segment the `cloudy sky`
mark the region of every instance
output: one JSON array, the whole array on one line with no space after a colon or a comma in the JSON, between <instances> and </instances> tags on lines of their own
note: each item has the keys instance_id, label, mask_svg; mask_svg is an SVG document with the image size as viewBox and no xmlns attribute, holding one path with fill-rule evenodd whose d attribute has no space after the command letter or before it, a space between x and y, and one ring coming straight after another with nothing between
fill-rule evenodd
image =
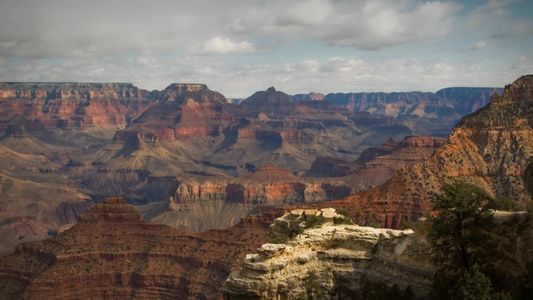
<instances>
[{"instance_id":1,"label":"cloudy sky","mask_svg":"<svg viewBox=\"0 0 533 300\"><path fill-rule=\"evenodd\" d=\"M290 94L311 92L432 91L451 86L503 86L524 74L533 73L533 0L417 1L411 0L186 0L0 0L0 81L47 81L130 82L144 89L163 89L172 82L193 82L204 83L228 97L245 97L271 86Z\"/></svg>"}]
</instances>

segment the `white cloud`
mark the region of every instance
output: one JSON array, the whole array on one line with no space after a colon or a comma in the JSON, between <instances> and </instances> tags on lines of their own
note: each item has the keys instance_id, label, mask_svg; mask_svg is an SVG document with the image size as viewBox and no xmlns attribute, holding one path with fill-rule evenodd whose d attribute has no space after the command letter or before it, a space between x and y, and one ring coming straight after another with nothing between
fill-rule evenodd
<instances>
[{"instance_id":1,"label":"white cloud","mask_svg":"<svg viewBox=\"0 0 533 300\"><path fill-rule=\"evenodd\" d=\"M489 40L480 40L474 43L468 47L468 50L474 50L472 51L487 49L496 47L498 43L493 39Z\"/></svg>"},{"instance_id":2,"label":"white cloud","mask_svg":"<svg viewBox=\"0 0 533 300\"><path fill-rule=\"evenodd\" d=\"M395 1L391 0L369 1L356 1L342 0L336 1L316 0L311 2L305 1L268 1L260 10L256 8L241 8L232 23L230 28L233 32L245 35L255 34L259 35L296 36L326 42L331 45L350 46L363 49L374 49L410 43L418 43L447 34L451 31L455 13L463 7L453 2L416 2L407 0Z\"/></svg>"},{"instance_id":3,"label":"white cloud","mask_svg":"<svg viewBox=\"0 0 533 300\"><path fill-rule=\"evenodd\" d=\"M461 6L452 2L422 2L411 0L325 0L297 1L275 0L228 0L224 1L192 0L175 1L167 0L144 1L136 0L96 0L90 1L70 0L33 1L29 0L3 0L0 6L0 56L34 58L77 57L86 58L125 53L138 53L145 55L181 50L189 53L199 49L208 54L239 54L257 52L257 47L248 41L256 35L269 36L278 41L294 40L302 37L325 42L331 45L349 46L366 49L375 49L409 43L417 43L448 34L452 28L454 14Z\"/></svg>"},{"instance_id":4,"label":"white cloud","mask_svg":"<svg viewBox=\"0 0 533 300\"><path fill-rule=\"evenodd\" d=\"M434 90L450 85L503 85L515 71L529 72L518 65L532 60L518 61L512 69L510 55L528 55L526 39L508 56L500 55L473 57L490 51L475 53L460 50L494 48L502 53L496 36L531 36L533 32L530 19L511 18L514 1L489 1L466 16L458 13L462 8L458 1L386 0L231 0L220 1L210 0L112 0L51 0L45 1L23 0L1 0L0 8L0 81L92 81L131 82L145 89L162 89L172 82L201 82L231 97L244 97L272 85L289 93L352 91L377 91ZM362 51L358 49L384 49L380 51ZM474 61L490 64L476 66ZM509 65L502 71L502 65ZM458 28L458 24L468 25Z\"/></svg>"},{"instance_id":5,"label":"white cloud","mask_svg":"<svg viewBox=\"0 0 533 300\"><path fill-rule=\"evenodd\" d=\"M201 48L199 49L198 54L206 55L207 54L249 54L257 52L256 48L253 44L246 41L239 42L235 42L227 38L215 37L205 42Z\"/></svg>"}]
</instances>

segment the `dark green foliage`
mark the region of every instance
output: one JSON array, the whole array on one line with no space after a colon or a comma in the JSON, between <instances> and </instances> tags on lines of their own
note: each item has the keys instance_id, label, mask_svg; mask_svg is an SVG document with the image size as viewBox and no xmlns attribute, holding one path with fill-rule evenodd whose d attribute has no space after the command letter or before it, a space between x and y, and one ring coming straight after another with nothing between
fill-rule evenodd
<instances>
[{"instance_id":1,"label":"dark green foliage","mask_svg":"<svg viewBox=\"0 0 533 300\"><path fill-rule=\"evenodd\" d=\"M459 277L450 275L443 270L439 270L435 275L432 283L432 287L429 295L431 300L449 300L451 296L451 289L456 283Z\"/></svg>"},{"instance_id":2,"label":"dark green foliage","mask_svg":"<svg viewBox=\"0 0 533 300\"><path fill-rule=\"evenodd\" d=\"M312 215L306 215L305 218L305 228L313 228L318 226L324 223L325 221L323 217L322 216Z\"/></svg>"},{"instance_id":3,"label":"dark green foliage","mask_svg":"<svg viewBox=\"0 0 533 300\"><path fill-rule=\"evenodd\" d=\"M336 211L337 213L346 217L353 223L361 225L365 223L366 219L361 209L355 206L354 206L347 208L343 208Z\"/></svg>"},{"instance_id":4,"label":"dark green foliage","mask_svg":"<svg viewBox=\"0 0 533 300\"><path fill-rule=\"evenodd\" d=\"M473 266L463 272L460 276L456 275L450 275L441 271L436 274L433 283L432 290L429 297L434 300L511 300L511 295L505 292L494 293L490 279L481 272L478 265L474 264Z\"/></svg>"},{"instance_id":5,"label":"dark green foliage","mask_svg":"<svg viewBox=\"0 0 533 300\"><path fill-rule=\"evenodd\" d=\"M360 291L358 299L367 300L410 300L414 299L414 295L413 290L409 286L403 290L398 287L398 285L394 285L390 287L384 283L378 283L367 281L365 281Z\"/></svg>"},{"instance_id":6,"label":"dark green foliage","mask_svg":"<svg viewBox=\"0 0 533 300\"><path fill-rule=\"evenodd\" d=\"M367 224L364 225L371 227L376 228L381 228L381 224L379 222L375 221L370 221L372 222L368 222Z\"/></svg>"},{"instance_id":7,"label":"dark green foliage","mask_svg":"<svg viewBox=\"0 0 533 300\"><path fill-rule=\"evenodd\" d=\"M479 187L459 181L454 181L454 183L443 187L443 194L436 195L432 201L434 211L436 215L428 218L432 224L428 238L435 251L435 257L440 264L455 273L469 268L476 263L481 263L482 259L488 255L489 243L489 236L487 230L493 222L493 209L499 208L499 203L494 199L490 197Z\"/></svg>"},{"instance_id":8,"label":"dark green foliage","mask_svg":"<svg viewBox=\"0 0 533 300\"><path fill-rule=\"evenodd\" d=\"M524 274L517 278L516 285L513 292L513 299L520 300L525 300L533 298L533 262L528 262L526 270Z\"/></svg>"},{"instance_id":9,"label":"dark green foliage","mask_svg":"<svg viewBox=\"0 0 533 300\"><path fill-rule=\"evenodd\" d=\"M407 219L403 220L402 219L402 224L401 229L404 230L408 229L412 229L415 223L416 222L411 221Z\"/></svg>"},{"instance_id":10,"label":"dark green foliage","mask_svg":"<svg viewBox=\"0 0 533 300\"><path fill-rule=\"evenodd\" d=\"M282 233L276 232L271 231L268 236L268 242L272 244L280 244L284 243L289 239L288 235Z\"/></svg>"},{"instance_id":11,"label":"dark green foliage","mask_svg":"<svg viewBox=\"0 0 533 300\"><path fill-rule=\"evenodd\" d=\"M342 224L353 224L353 222L347 217L334 217L333 219L333 223L337 225Z\"/></svg>"},{"instance_id":12,"label":"dark green foliage","mask_svg":"<svg viewBox=\"0 0 533 300\"><path fill-rule=\"evenodd\" d=\"M524 172L524 178L523 176L524 184L526 188L533 197L533 156L529 158L529 164Z\"/></svg>"},{"instance_id":13,"label":"dark green foliage","mask_svg":"<svg viewBox=\"0 0 533 300\"><path fill-rule=\"evenodd\" d=\"M464 300L491 300L491 283L488 277L479 271L479 266L476 264L469 269L464 272L458 280L451 290L451 299Z\"/></svg>"},{"instance_id":14,"label":"dark green foliage","mask_svg":"<svg viewBox=\"0 0 533 300\"><path fill-rule=\"evenodd\" d=\"M493 224L493 209L511 208L512 201L506 198L494 199L490 197L480 188L460 181L454 181L453 184L443 186L443 194L436 195L432 202L435 215L428 218L432 225L428 235L428 239L432 245L435 257L442 268L435 275L430 295L431 299L440 300L467 300L471 299L504 300L511 300L510 294L504 292L494 293L490 279L480 271L480 266L490 266L491 249L493 248L488 231Z\"/></svg>"},{"instance_id":15,"label":"dark green foliage","mask_svg":"<svg viewBox=\"0 0 533 300\"><path fill-rule=\"evenodd\" d=\"M514 211L516 208L516 203L511 198L507 197L498 197L496 200L498 210L510 211Z\"/></svg>"}]
</instances>

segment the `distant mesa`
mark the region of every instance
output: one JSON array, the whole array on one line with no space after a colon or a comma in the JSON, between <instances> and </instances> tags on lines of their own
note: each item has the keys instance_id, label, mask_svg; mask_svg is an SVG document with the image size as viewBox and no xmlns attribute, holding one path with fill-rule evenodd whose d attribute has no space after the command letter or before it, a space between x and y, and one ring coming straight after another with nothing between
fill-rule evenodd
<instances>
[{"instance_id":1,"label":"distant mesa","mask_svg":"<svg viewBox=\"0 0 533 300\"><path fill-rule=\"evenodd\" d=\"M173 83L168 86L165 90L172 90L180 92L186 92L184 91L191 92L195 92L208 90L208 89L207 85L203 84L195 84L177 83Z\"/></svg>"}]
</instances>

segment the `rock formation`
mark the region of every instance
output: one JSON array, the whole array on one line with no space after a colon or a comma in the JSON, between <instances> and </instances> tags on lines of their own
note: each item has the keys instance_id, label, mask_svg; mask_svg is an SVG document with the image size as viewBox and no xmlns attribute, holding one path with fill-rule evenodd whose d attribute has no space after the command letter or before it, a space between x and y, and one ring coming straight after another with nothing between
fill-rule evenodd
<instances>
[{"instance_id":1,"label":"rock formation","mask_svg":"<svg viewBox=\"0 0 533 300\"><path fill-rule=\"evenodd\" d=\"M411 92L395 93L339 93L326 95L323 100L336 104L341 105L355 112L368 112L375 116L381 116L396 117L400 123L409 127L415 135L430 135L446 137L453 126L455 126L460 117L473 112L486 105L493 94L501 94L504 90L500 88L447 88L434 93Z\"/></svg>"},{"instance_id":2,"label":"rock formation","mask_svg":"<svg viewBox=\"0 0 533 300\"><path fill-rule=\"evenodd\" d=\"M158 204L148 205L141 208L145 218L160 223L164 223L183 230L203 231L213 228L223 228L232 226L251 213L260 205L275 206L290 205L328 201L345 197L350 194L350 189L346 186L325 181L295 176L286 170L273 164L267 164L260 167L251 174L237 178L225 177L211 177L187 176L179 179L174 182L169 200Z\"/></svg>"},{"instance_id":3,"label":"rock formation","mask_svg":"<svg viewBox=\"0 0 533 300\"><path fill-rule=\"evenodd\" d=\"M170 298L183 299L212 299L221 298L220 292L222 284L231 271L238 266L245 253L253 251L265 238L268 225L273 219L249 218L231 229L211 231L200 234L185 233L167 226L142 221L139 212L120 198L107 198L100 204L95 205L84 215L80 216L80 222L68 230L51 239L18 245L14 253L0 260L0 299L48 299L52 298L71 299L89 298L138 299L166 299Z\"/></svg>"},{"instance_id":4,"label":"rock formation","mask_svg":"<svg viewBox=\"0 0 533 300\"><path fill-rule=\"evenodd\" d=\"M443 184L448 183L454 178L471 183L480 187L493 197L511 197L520 206L532 200L526 191L522 178L528 163L529 157L533 155L533 75L528 75L520 78L506 87L502 96L494 95L488 105L477 112L464 117L454 129L446 143L433 154L426 162L405 168L396 173L389 181L379 187L346 199L343 205L351 206L355 203L368 214L374 217L385 226L398 228L404 218L417 219L430 211L429 199L432 195L439 192Z\"/></svg>"},{"instance_id":5,"label":"rock formation","mask_svg":"<svg viewBox=\"0 0 533 300\"><path fill-rule=\"evenodd\" d=\"M144 218L160 223L164 223L183 230L203 231L213 228L229 227L238 222L239 219L248 215L259 205L292 205L325 202L342 198L359 191L379 185L393 176L395 172L406 166L425 161L437 149L444 143L445 139L434 137L420 137L408 136L401 143L391 140L380 146L368 148L354 163L348 163L336 158L320 157L314 161L311 169L305 177L296 176L284 169L271 164L261 166L251 174L235 178L226 176L182 176L174 181L169 200L158 204L148 205L141 208Z\"/></svg>"},{"instance_id":6,"label":"rock formation","mask_svg":"<svg viewBox=\"0 0 533 300\"><path fill-rule=\"evenodd\" d=\"M455 117L462 116L473 112L484 106L489 102L491 95L496 94L501 94L504 89L496 88L446 88L434 93L413 92L391 93L344 93L327 94L323 99L331 103L342 105L354 111L366 111L376 115L396 117L400 115L410 115L433 118L440 117Z\"/></svg>"},{"instance_id":7,"label":"rock formation","mask_svg":"<svg viewBox=\"0 0 533 300\"><path fill-rule=\"evenodd\" d=\"M296 101L320 101L324 99L325 97L325 95L318 93L310 92L312 93L306 94L300 94L292 95L292 99Z\"/></svg>"},{"instance_id":8,"label":"rock formation","mask_svg":"<svg viewBox=\"0 0 533 300\"><path fill-rule=\"evenodd\" d=\"M344 216L336 214L333 209L304 209L294 210L275 220L270 229L270 236L285 236L288 240L277 244L267 243L258 248L256 253L246 255L241 269L230 274L223 289L224 299L357 299L367 282L383 283L389 286L396 285L403 289L411 287L416 299L426 299L433 280L434 273L438 268L432 260L430 247L425 236L427 224L419 221L414 230L403 230L381 229L343 224ZM531 248L533 237L526 228L531 228L532 224L531 212L497 212L495 218L496 225L491 232L496 251L494 265L499 275L503 277L514 278L524 272L528 260L533 258ZM318 218L322 224L310 227L308 223Z\"/></svg>"},{"instance_id":9,"label":"rock formation","mask_svg":"<svg viewBox=\"0 0 533 300\"><path fill-rule=\"evenodd\" d=\"M0 159L0 174L6 175L5 196L0 203L10 210L0 211L0 234L14 244L20 236L23 240L45 237L70 223L91 204L111 195L120 195L131 203L143 205L143 215L151 218L170 209L170 196L174 197L175 181L183 181L214 182L218 187L213 189L213 194L222 195L227 184L219 184L219 177L224 175L226 181L242 178L258 167L273 161L295 174L302 174L310 169L313 161L319 156L352 162L368 147L380 145L390 139L400 140L413 133L411 124L400 118L378 116L365 112L354 112L326 101L295 101L288 95L272 88L255 94L244 100L242 105L230 104L222 94L210 90L203 84L172 84L162 91L147 91L125 83L0 83L0 144L27 162L10 165L8 155ZM356 178L337 181L305 183L304 201L300 184L273 185L267 193L272 195L275 188L288 195L285 200L260 197L261 191L251 191L250 200L233 202L230 210L226 200L201 201L197 204L211 213L200 215L205 217L220 213L229 221L213 222L200 221L199 214L194 221L184 214L181 223L190 225L189 229L211 228L218 225L229 226L251 211L250 204L318 201L323 195L327 200L345 195L347 189L358 190L378 184L390 175L379 176L377 171L364 179L376 179L362 182ZM428 131L449 132L430 123L424 126ZM448 91L459 99L468 92ZM32 225L32 230L23 229L20 219ZM159 221L173 223L174 218L160 216ZM27 191L38 191L33 198ZM65 209L64 205L74 208L64 213ZM242 188L235 185L237 193Z\"/></svg>"}]
</instances>

